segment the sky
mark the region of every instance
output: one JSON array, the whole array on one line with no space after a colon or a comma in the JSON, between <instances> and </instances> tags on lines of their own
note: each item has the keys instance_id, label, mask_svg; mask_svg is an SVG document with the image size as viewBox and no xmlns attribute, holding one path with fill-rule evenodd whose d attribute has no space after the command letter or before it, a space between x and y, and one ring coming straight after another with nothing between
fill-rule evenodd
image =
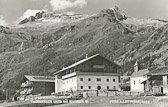
<instances>
[{"instance_id":1,"label":"sky","mask_svg":"<svg viewBox=\"0 0 168 107\"><path fill-rule=\"evenodd\" d=\"M21 20L32 15L42 10L49 11L68 12L74 12L82 14L93 14L97 13L103 9L112 8L110 7L118 6L121 10L125 12L127 16L131 17L140 18L156 18L166 20L168 20L168 0L0 0L0 25L9 26L11 26L17 23Z\"/></svg>"}]
</instances>

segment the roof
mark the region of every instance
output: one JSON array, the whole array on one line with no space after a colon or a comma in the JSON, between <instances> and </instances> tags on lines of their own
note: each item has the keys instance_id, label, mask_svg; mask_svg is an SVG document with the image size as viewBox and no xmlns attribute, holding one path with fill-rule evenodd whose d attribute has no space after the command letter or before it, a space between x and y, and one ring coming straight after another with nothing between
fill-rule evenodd
<instances>
[{"instance_id":1,"label":"roof","mask_svg":"<svg viewBox=\"0 0 168 107\"><path fill-rule=\"evenodd\" d=\"M65 68L62 68L64 69L57 71L59 72L57 72L53 74L57 74L61 72L69 69L81 64L82 63L83 63L97 56L99 56L99 54L94 55L92 56L79 61Z\"/></svg>"},{"instance_id":2,"label":"roof","mask_svg":"<svg viewBox=\"0 0 168 107\"><path fill-rule=\"evenodd\" d=\"M55 77L53 76L35 76L25 75L25 79L26 77L29 81L36 82L55 82Z\"/></svg>"},{"instance_id":3,"label":"roof","mask_svg":"<svg viewBox=\"0 0 168 107\"><path fill-rule=\"evenodd\" d=\"M160 67L148 73L147 75L168 75L168 67L166 66L162 67Z\"/></svg>"},{"instance_id":4,"label":"roof","mask_svg":"<svg viewBox=\"0 0 168 107\"><path fill-rule=\"evenodd\" d=\"M145 74L149 73L149 70L147 69L141 69L143 70L139 70L138 72L132 72L134 73L130 76L133 77L137 77L147 75Z\"/></svg>"},{"instance_id":5,"label":"roof","mask_svg":"<svg viewBox=\"0 0 168 107\"><path fill-rule=\"evenodd\" d=\"M81 64L85 62L98 56L101 56L99 54L95 54L95 55L89 57L81 60L67 67L62 69L57 72L54 73L54 75L55 75L61 72L69 69ZM120 65L115 64L118 66Z\"/></svg>"}]
</instances>

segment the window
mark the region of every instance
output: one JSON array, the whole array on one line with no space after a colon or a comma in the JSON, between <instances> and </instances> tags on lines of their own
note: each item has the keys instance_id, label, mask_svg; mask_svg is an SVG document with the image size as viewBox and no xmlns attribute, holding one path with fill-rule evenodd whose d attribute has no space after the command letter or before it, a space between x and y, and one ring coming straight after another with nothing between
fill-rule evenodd
<instances>
[{"instance_id":1,"label":"window","mask_svg":"<svg viewBox=\"0 0 168 107\"><path fill-rule=\"evenodd\" d=\"M113 86L113 90L116 90L116 86Z\"/></svg>"},{"instance_id":2,"label":"window","mask_svg":"<svg viewBox=\"0 0 168 107\"><path fill-rule=\"evenodd\" d=\"M88 89L91 89L91 86L88 86Z\"/></svg>"},{"instance_id":3,"label":"window","mask_svg":"<svg viewBox=\"0 0 168 107\"><path fill-rule=\"evenodd\" d=\"M134 81L134 86L135 84L135 79Z\"/></svg>"},{"instance_id":4,"label":"window","mask_svg":"<svg viewBox=\"0 0 168 107\"><path fill-rule=\"evenodd\" d=\"M80 78L80 81L83 81L83 78Z\"/></svg>"},{"instance_id":5,"label":"window","mask_svg":"<svg viewBox=\"0 0 168 107\"><path fill-rule=\"evenodd\" d=\"M107 82L109 82L109 79L107 79Z\"/></svg>"},{"instance_id":6,"label":"window","mask_svg":"<svg viewBox=\"0 0 168 107\"><path fill-rule=\"evenodd\" d=\"M81 89L83 89L83 86L81 86Z\"/></svg>"},{"instance_id":7,"label":"window","mask_svg":"<svg viewBox=\"0 0 168 107\"><path fill-rule=\"evenodd\" d=\"M109 89L109 86L107 86L107 89Z\"/></svg>"},{"instance_id":8,"label":"window","mask_svg":"<svg viewBox=\"0 0 168 107\"><path fill-rule=\"evenodd\" d=\"M115 82L115 79L113 79L113 82Z\"/></svg>"},{"instance_id":9,"label":"window","mask_svg":"<svg viewBox=\"0 0 168 107\"><path fill-rule=\"evenodd\" d=\"M91 81L91 78L88 78L88 81Z\"/></svg>"},{"instance_id":10,"label":"window","mask_svg":"<svg viewBox=\"0 0 168 107\"><path fill-rule=\"evenodd\" d=\"M101 78L97 78L97 81L101 81Z\"/></svg>"}]
</instances>

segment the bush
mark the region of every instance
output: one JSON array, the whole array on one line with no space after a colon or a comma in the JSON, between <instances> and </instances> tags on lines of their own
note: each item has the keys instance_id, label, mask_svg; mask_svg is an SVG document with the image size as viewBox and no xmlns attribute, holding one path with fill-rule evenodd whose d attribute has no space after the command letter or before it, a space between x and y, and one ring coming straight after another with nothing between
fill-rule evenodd
<instances>
[{"instance_id":1,"label":"bush","mask_svg":"<svg viewBox=\"0 0 168 107\"><path fill-rule=\"evenodd\" d=\"M0 100L5 100L6 99L5 92L4 92L0 90Z\"/></svg>"},{"instance_id":2,"label":"bush","mask_svg":"<svg viewBox=\"0 0 168 107\"><path fill-rule=\"evenodd\" d=\"M159 93L155 93L152 95L157 96L165 96L166 94L165 93L161 93L157 92Z\"/></svg>"}]
</instances>

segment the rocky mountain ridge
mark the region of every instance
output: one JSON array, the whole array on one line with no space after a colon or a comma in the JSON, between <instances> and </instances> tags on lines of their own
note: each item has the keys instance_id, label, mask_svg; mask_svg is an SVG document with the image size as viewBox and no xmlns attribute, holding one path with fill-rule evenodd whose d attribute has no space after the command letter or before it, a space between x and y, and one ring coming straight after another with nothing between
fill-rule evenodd
<instances>
[{"instance_id":1,"label":"rocky mountain ridge","mask_svg":"<svg viewBox=\"0 0 168 107\"><path fill-rule=\"evenodd\" d=\"M63 23L74 22L79 21L88 17L88 15L82 15L72 12L67 12L63 13L57 12L52 12L43 11L36 13L36 15L34 16L30 16L29 18L25 18L25 19L19 22L19 26L20 25L32 22L40 24L47 22L59 23Z\"/></svg>"}]
</instances>

